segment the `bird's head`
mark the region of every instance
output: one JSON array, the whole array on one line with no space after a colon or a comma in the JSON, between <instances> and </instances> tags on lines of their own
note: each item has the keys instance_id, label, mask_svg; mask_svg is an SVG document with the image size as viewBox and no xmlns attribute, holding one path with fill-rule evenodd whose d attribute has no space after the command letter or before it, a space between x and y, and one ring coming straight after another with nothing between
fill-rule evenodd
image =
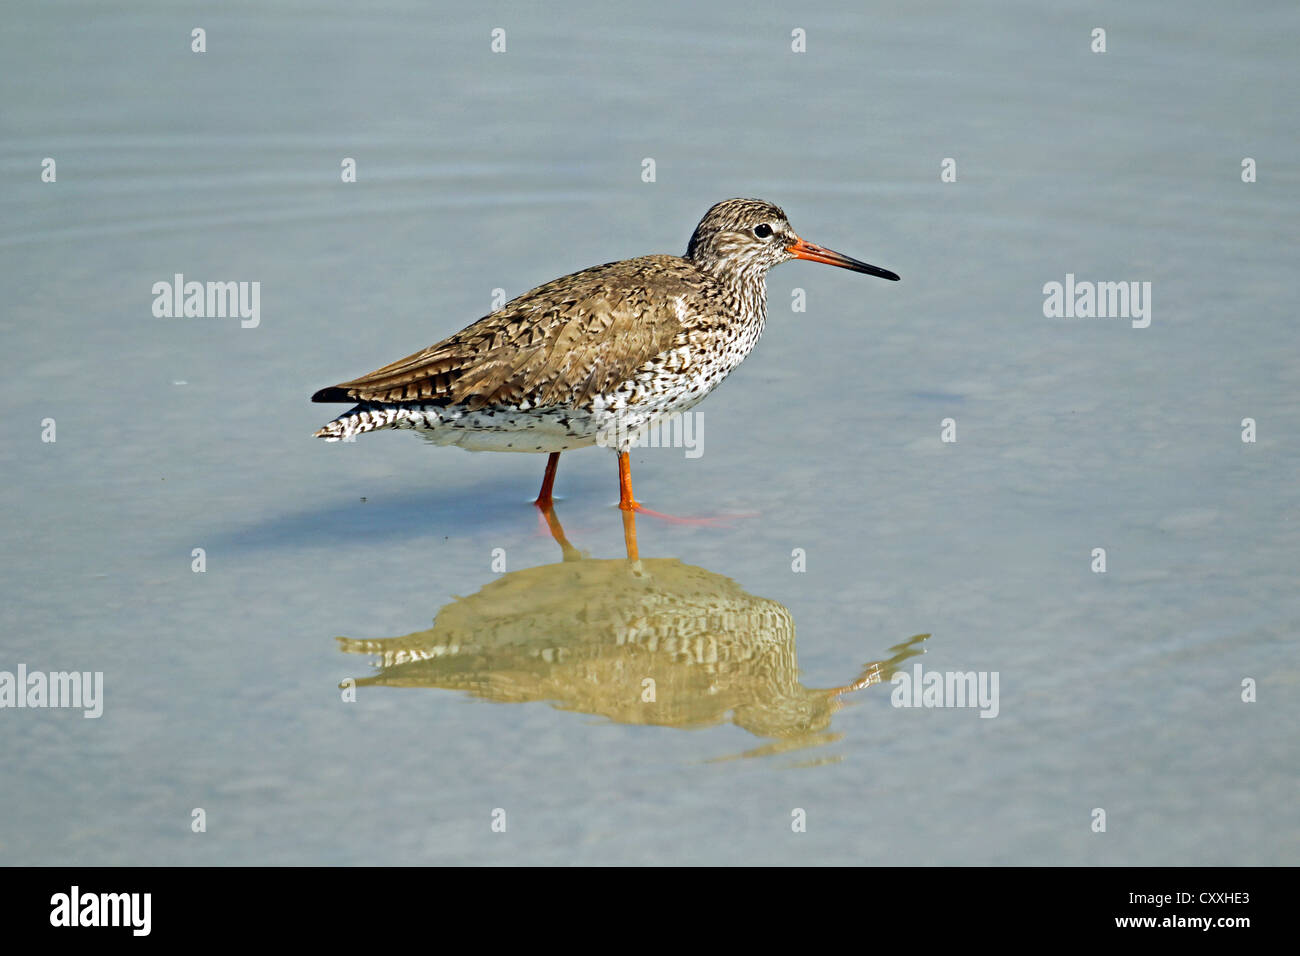
<instances>
[{"instance_id":1,"label":"bird's head","mask_svg":"<svg viewBox=\"0 0 1300 956\"><path fill-rule=\"evenodd\" d=\"M801 239L792 229L784 212L775 204L755 199L729 199L711 207L697 226L688 245L686 257L705 270L716 273L761 277L774 265L797 258L824 263L894 281L899 279L898 274L868 264Z\"/></svg>"}]
</instances>

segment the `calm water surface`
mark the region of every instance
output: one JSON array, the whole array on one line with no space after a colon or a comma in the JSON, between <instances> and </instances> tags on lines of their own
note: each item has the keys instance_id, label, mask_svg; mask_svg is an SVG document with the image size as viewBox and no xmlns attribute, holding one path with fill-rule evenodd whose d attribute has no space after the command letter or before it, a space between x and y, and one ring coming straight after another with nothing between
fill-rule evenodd
<instances>
[{"instance_id":1,"label":"calm water surface","mask_svg":"<svg viewBox=\"0 0 1300 956\"><path fill-rule=\"evenodd\" d=\"M1295 5L1121 7L955 3L892 11L758 4L456 8L238 3L201 11L70 3L26 9L1 35L0 158L4 508L0 669L103 671L104 716L61 710L0 711L0 860L7 863L956 863L1295 864L1300 843L1297 796L1300 342L1295 316ZM569 559L531 506L545 459L438 449L393 432L330 446L308 437L331 413L308 396L433 342L537 283L600 261L683 248L704 209L733 194L777 201L803 236L901 273L898 285L802 262L772 272L764 342L701 410L703 455L650 447L633 454L638 498L672 514L752 515L710 527L639 520L640 567L626 563L613 454L598 448L564 455L556 488ZM260 321L154 318L152 284L173 277L261 282ZM1044 318L1044 283L1078 280L1151 282L1151 321ZM973 709L892 707L890 675L924 671L998 674L997 718ZM1088 51L1094 26L1108 29L1108 53ZM207 29L207 53L190 52L192 27ZM344 157L357 160L358 182L339 182ZM1258 183L1241 182L1242 157L1257 161ZM42 158L57 160L57 182L40 182ZM492 28L506 29L506 53L490 52ZM190 832L193 808L207 811L207 833ZM806 30L807 53L790 52L792 29Z\"/></svg>"}]
</instances>

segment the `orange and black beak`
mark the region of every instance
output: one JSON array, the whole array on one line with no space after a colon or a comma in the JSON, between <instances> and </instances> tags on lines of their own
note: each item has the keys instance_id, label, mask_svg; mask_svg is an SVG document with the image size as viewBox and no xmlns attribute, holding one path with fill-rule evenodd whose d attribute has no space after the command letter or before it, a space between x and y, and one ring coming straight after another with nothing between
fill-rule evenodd
<instances>
[{"instance_id":1,"label":"orange and black beak","mask_svg":"<svg viewBox=\"0 0 1300 956\"><path fill-rule=\"evenodd\" d=\"M898 282L900 278L896 273L865 263L842 254L798 238L793 244L787 247L787 251L797 258L823 263L882 278Z\"/></svg>"}]
</instances>

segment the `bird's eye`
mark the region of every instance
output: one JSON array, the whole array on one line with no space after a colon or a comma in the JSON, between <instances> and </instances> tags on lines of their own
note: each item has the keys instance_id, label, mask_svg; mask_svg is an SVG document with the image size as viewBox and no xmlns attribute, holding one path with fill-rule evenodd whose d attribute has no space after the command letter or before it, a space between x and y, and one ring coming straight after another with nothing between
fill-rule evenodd
<instances>
[{"instance_id":1,"label":"bird's eye","mask_svg":"<svg viewBox=\"0 0 1300 956\"><path fill-rule=\"evenodd\" d=\"M765 222L754 227L753 232L756 237L761 239L765 239L769 237L773 234L773 230L771 226Z\"/></svg>"}]
</instances>

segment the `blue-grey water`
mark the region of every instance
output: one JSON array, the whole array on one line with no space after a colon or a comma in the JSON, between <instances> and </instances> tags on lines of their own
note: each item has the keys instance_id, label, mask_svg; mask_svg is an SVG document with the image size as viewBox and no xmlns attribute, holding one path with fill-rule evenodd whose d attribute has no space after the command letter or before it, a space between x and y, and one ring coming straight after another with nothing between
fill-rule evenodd
<instances>
[{"instance_id":1,"label":"blue-grey water","mask_svg":"<svg viewBox=\"0 0 1300 956\"><path fill-rule=\"evenodd\" d=\"M1297 792L1300 340L1294 313L1297 171L1295 4L946 3L903 6L748 4L133 4L29 4L0 31L0 238L3 507L0 670L103 672L102 717L70 709L0 708L0 863L23 864L601 863L1295 864L1300 846ZM557 516L590 565L567 565L531 506L545 459L434 448L403 432L329 445L309 436L339 408L309 404L310 393L427 346L538 283L600 261L681 250L708 205L737 194L778 202L802 236L902 274L897 284L799 261L770 274L768 331L746 363L700 407L704 454L648 447L632 455L638 498L671 514L753 515L711 527L638 520L640 554L676 618L627 599L614 454L603 448L566 453L559 465ZM998 674L998 709L895 707L890 683L854 691L813 738L780 738L765 708L709 707L706 680L681 727L610 714L609 688L639 686L639 643L559 673L539 669L590 639L680 635L704 619L703 633L774 649L743 692L761 697L779 676L811 688L840 687L920 633L902 672ZM336 637L379 642L432 628L467 646L512 638L519 653L502 665L480 648L465 686L359 687L352 702L338 684L380 672ZM1044 285L1077 281L1150 283L1150 320L1045 317ZM155 282L260 282L258 320L154 316ZM687 650L660 665L668 681L706 674Z\"/></svg>"}]
</instances>

